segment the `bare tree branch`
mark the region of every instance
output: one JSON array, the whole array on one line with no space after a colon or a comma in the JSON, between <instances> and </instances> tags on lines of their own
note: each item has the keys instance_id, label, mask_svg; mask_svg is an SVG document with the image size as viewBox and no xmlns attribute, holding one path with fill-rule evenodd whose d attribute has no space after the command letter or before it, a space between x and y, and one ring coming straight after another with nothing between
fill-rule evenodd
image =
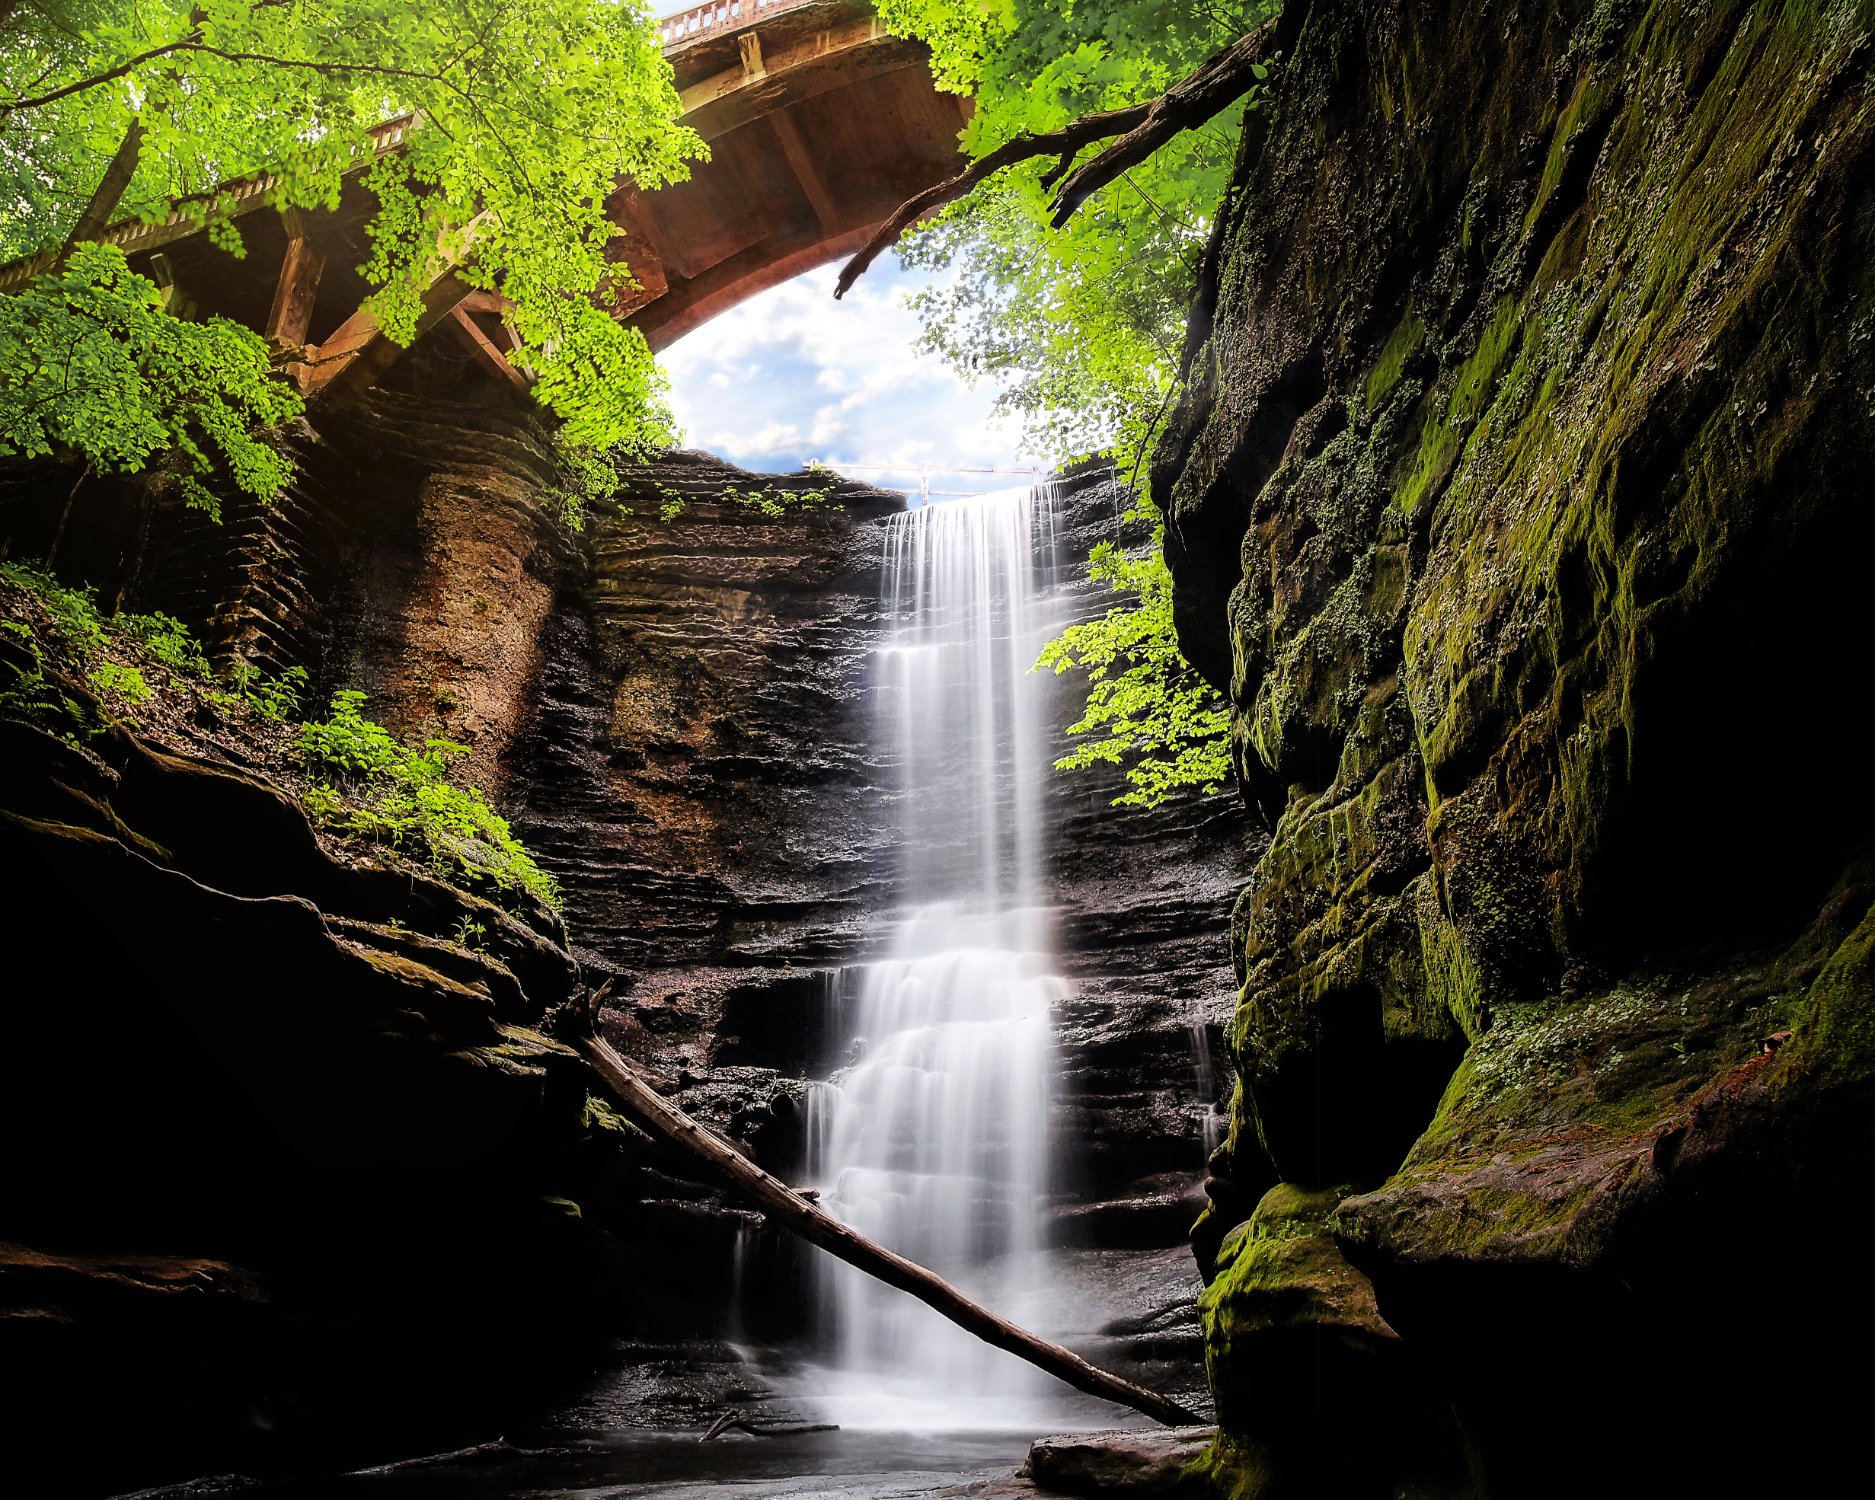
<instances>
[{"instance_id":1,"label":"bare tree branch","mask_svg":"<svg viewBox=\"0 0 1875 1500\"><path fill-rule=\"evenodd\" d=\"M1070 175L1057 192L1052 215L1052 224L1059 229L1089 196L1153 154L1175 136L1205 123L1251 89L1269 60L1276 24L1272 21L1250 32L1152 102L1145 118L1123 137Z\"/></svg>"},{"instance_id":2,"label":"bare tree branch","mask_svg":"<svg viewBox=\"0 0 1875 1500\"><path fill-rule=\"evenodd\" d=\"M841 298L876 258L920 218L961 197L1004 168L1037 157L1055 155L1058 161L1041 179L1045 189L1061 182L1050 216L1059 229L1088 197L1132 168L1180 133L1201 126L1256 85L1259 70L1270 61L1275 22L1267 22L1224 49L1159 97L1144 104L1083 117L1056 131L1012 138L957 175L904 202L842 269L834 295ZM1070 174L1077 154L1089 144L1116 136L1121 138Z\"/></svg>"},{"instance_id":3,"label":"bare tree branch","mask_svg":"<svg viewBox=\"0 0 1875 1500\"><path fill-rule=\"evenodd\" d=\"M941 206L964 196L1001 169L1035 157L1056 156L1060 159L1044 178L1044 186L1062 177L1080 150L1092 142L1128 132L1145 119L1151 106L1141 105L1084 117L1057 131L1016 136L975 162L964 171L904 202L843 268L835 292L836 299L843 295L884 249L893 244L912 223Z\"/></svg>"},{"instance_id":4,"label":"bare tree branch","mask_svg":"<svg viewBox=\"0 0 1875 1500\"><path fill-rule=\"evenodd\" d=\"M968 1298L927 1269L866 1238L740 1154L659 1096L599 1034L577 1030L582 1018L569 1011L577 1046L612 1098L639 1127L682 1152L713 1179L756 1205L775 1223L885 1283L913 1295L976 1337L1026 1360L1077 1389L1141 1412L1167 1425L1190 1424L1198 1419L1179 1403L1099 1369L1072 1352L1030 1333Z\"/></svg>"}]
</instances>

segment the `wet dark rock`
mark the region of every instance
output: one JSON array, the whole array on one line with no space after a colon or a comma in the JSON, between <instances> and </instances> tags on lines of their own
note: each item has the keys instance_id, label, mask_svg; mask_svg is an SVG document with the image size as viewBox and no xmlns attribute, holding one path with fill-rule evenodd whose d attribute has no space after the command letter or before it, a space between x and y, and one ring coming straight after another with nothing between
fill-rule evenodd
<instances>
[{"instance_id":1,"label":"wet dark rock","mask_svg":"<svg viewBox=\"0 0 1875 1500\"><path fill-rule=\"evenodd\" d=\"M242 1456L266 1467L310 1451L360 1454L428 1430L447 1435L511 1395L520 1368L585 1342L613 1270L617 1242L576 1206L626 1175L626 1159L586 1127L584 1071L572 1053L532 1029L543 1011L500 960L450 946L448 929L486 904L439 884L404 883L402 904L389 905L388 871L354 867L326 853L292 802L264 779L114 728L81 751L33 727L5 726L9 776L0 789L0 857L34 877L12 889L8 913L29 946L15 974L34 985L29 1002L12 1006L0 1088L0 1132L36 1146L9 1163L0 1301L7 1338L3 1398L10 1417L44 1433L72 1494ZM571 986L572 960L545 936L505 916L535 971L559 955L549 993ZM108 1415L117 1439L90 1451L54 1436ZM197 815L183 838L155 813ZM515 1315L462 1316L507 1300Z\"/></svg>"},{"instance_id":2,"label":"wet dark rock","mask_svg":"<svg viewBox=\"0 0 1875 1500\"><path fill-rule=\"evenodd\" d=\"M1213 1439L1213 1429L1206 1427L1171 1428L1074 1433L1040 1438L1031 1446L1024 1471L1045 1493L1118 1500L1142 1500L1146 1497L1207 1497L1215 1493L1198 1469Z\"/></svg>"},{"instance_id":3,"label":"wet dark rock","mask_svg":"<svg viewBox=\"0 0 1875 1500\"><path fill-rule=\"evenodd\" d=\"M357 857L307 826L271 748L213 714L83 756L23 727L1 726L9 855L41 877L11 913L46 952L49 1003L16 1029L13 1067L4 1123L58 1141L20 1176L0 1231L38 1253L106 1247L224 1262L259 1288L252 1332L199 1333L202 1369L258 1369L271 1394L257 1415L205 1376L186 1412L153 1401L142 1458L127 1438L126 1477L154 1478L188 1451L272 1464L323 1429L335 1453L380 1458L389 1428L436 1451L487 1438L472 1423L585 1342L624 1334L677 1352L644 1363L636 1399L677 1409L722 1395L714 1337L781 1338L803 1327L809 1278L800 1255L587 1095L579 1064L537 1031L549 1009L585 986L604 989L601 1029L658 1089L774 1171L803 1170L809 1083L847 1064L855 966L882 951L899 898L893 763L877 749L868 709L885 535L899 498L817 475L753 476L696 453L644 467L576 540L559 529L547 430L524 413L464 414L384 391L296 436L311 458L277 516L232 511L225 534L163 520L138 556L139 511L104 504L75 559L141 609L170 609L264 665L307 664L315 702L340 685L365 688L370 713L403 732L449 736L565 891L565 918L518 897L507 912L401 860ZM1191 1266L1179 1247L1225 1077L1218 1048L1234 982L1217 940L1252 848L1231 798L1187 799L1155 813L1113 811L1117 777L1052 780L1050 888L1073 994L1063 1009L1055 1131L1066 1334L1153 1383L1201 1400ZM1056 594L1065 619L1107 608L1081 577L1086 551L1115 525L1117 487L1092 473L1061 494ZM86 1366L120 1359L138 1319L111 1316L89 1343L53 1320L22 1410L52 1411ZM831 489L827 505L782 520L724 498L729 491ZM338 1350L368 1348L368 1376L340 1379ZM407 1408L371 1393L400 1380L426 1392ZM7 471L0 510L32 489ZM456 939L465 921L485 929L477 949ZM1077 685L1059 682L1061 724Z\"/></svg>"}]
</instances>

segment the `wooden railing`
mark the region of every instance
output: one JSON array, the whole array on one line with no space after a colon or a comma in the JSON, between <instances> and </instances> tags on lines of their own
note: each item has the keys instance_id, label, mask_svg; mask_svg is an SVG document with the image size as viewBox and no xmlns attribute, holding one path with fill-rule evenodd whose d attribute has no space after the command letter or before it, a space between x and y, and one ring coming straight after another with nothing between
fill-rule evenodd
<instances>
[{"instance_id":1,"label":"wooden railing","mask_svg":"<svg viewBox=\"0 0 1875 1500\"><path fill-rule=\"evenodd\" d=\"M204 221L203 204L212 203L215 217L235 217L270 204L279 179L265 171L220 186L215 191L179 200L165 215L150 221L132 217L118 221L97 236L98 241L120 247L128 253L148 251L199 232ZM398 149L417 124L416 116L403 114L370 129L371 154L380 155ZM0 266L0 293L10 292L44 270L53 261L50 253Z\"/></svg>"},{"instance_id":2,"label":"wooden railing","mask_svg":"<svg viewBox=\"0 0 1875 1500\"><path fill-rule=\"evenodd\" d=\"M115 223L97 238L130 252L147 251L198 232L202 223L201 205L206 198L215 200L217 215L235 216L270 203L277 180L271 173L263 172L218 187L214 192L184 200L154 223L132 218ZM656 22L667 53L706 36L727 31L819 0L713 0ZM0 293L11 291L42 271L52 261L49 254L0 266ZM408 114L385 122L371 130L374 152L379 154L398 148L416 122Z\"/></svg>"},{"instance_id":3,"label":"wooden railing","mask_svg":"<svg viewBox=\"0 0 1875 1500\"><path fill-rule=\"evenodd\" d=\"M708 35L736 28L775 13L814 3L814 0L712 0L660 20L658 24L664 45L667 51Z\"/></svg>"}]
</instances>

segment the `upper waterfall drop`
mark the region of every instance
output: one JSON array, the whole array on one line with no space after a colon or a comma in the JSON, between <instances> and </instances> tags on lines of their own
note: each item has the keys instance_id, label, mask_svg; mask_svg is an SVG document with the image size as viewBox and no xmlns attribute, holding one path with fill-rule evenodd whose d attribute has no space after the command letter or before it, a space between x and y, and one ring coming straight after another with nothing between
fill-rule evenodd
<instances>
[{"instance_id":1,"label":"upper waterfall drop","mask_svg":"<svg viewBox=\"0 0 1875 1500\"><path fill-rule=\"evenodd\" d=\"M1049 1183L1050 1087L1055 1068L1053 1008L1067 991L1053 959L1050 921L1040 902L1048 685L1029 671L1052 628L1045 592L1054 554L1054 511L1048 491L1020 489L921 507L892 518L882 585L892 631L878 658L875 736L897 771L901 900L888 957L847 971L848 1068L809 1094L809 1172L831 1212L1018 1321L1039 1286L1040 1225ZM834 1363L825 1400L842 1425L919 1428L1019 1426L1049 1420L1057 1396L1046 1376L951 1326L929 1309L831 1260L820 1284Z\"/></svg>"}]
</instances>

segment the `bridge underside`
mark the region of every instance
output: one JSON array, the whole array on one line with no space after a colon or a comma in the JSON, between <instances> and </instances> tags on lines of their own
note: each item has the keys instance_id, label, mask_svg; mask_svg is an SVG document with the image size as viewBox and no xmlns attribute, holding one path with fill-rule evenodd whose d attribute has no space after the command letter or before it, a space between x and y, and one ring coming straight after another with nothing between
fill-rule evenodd
<instances>
[{"instance_id":1,"label":"bridge underside","mask_svg":"<svg viewBox=\"0 0 1875 1500\"><path fill-rule=\"evenodd\" d=\"M857 248L907 198L961 169L957 135L968 116L968 101L935 91L921 46L879 33L866 5L816 5L785 12L753 29L710 37L673 57L691 123L711 144L712 160L695 168L691 180L650 195L625 187L612 200L613 215L649 300L630 316L657 349L755 293Z\"/></svg>"},{"instance_id":2,"label":"bridge underside","mask_svg":"<svg viewBox=\"0 0 1875 1500\"><path fill-rule=\"evenodd\" d=\"M703 7L704 25L668 49L689 124L709 142L712 160L694 165L692 179L650 194L624 182L607 204L620 230L614 253L629 263L641 289L616 310L658 349L767 287L855 250L900 203L962 167L956 140L970 102L935 90L922 47L882 33L864 0L741 0ZM355 269L370 255L366 230L376 199L354 184L333 212L285 216L269 207L262 179L234 207L247 254L236 260L187 226L121 226L110 234L137 267L167 289L176 310L190 316L224 315L256 328L306 360L289 366L309 397L341 396L377 383L482 402L523 398L528 379L505 358L512 345L499 296L473 291L445 269L428 292L419 340L407 351L383 338L363 305L371 289ZM393 146L403 126L394 123L382 133Z\"/></svg>"}]
</instances>

